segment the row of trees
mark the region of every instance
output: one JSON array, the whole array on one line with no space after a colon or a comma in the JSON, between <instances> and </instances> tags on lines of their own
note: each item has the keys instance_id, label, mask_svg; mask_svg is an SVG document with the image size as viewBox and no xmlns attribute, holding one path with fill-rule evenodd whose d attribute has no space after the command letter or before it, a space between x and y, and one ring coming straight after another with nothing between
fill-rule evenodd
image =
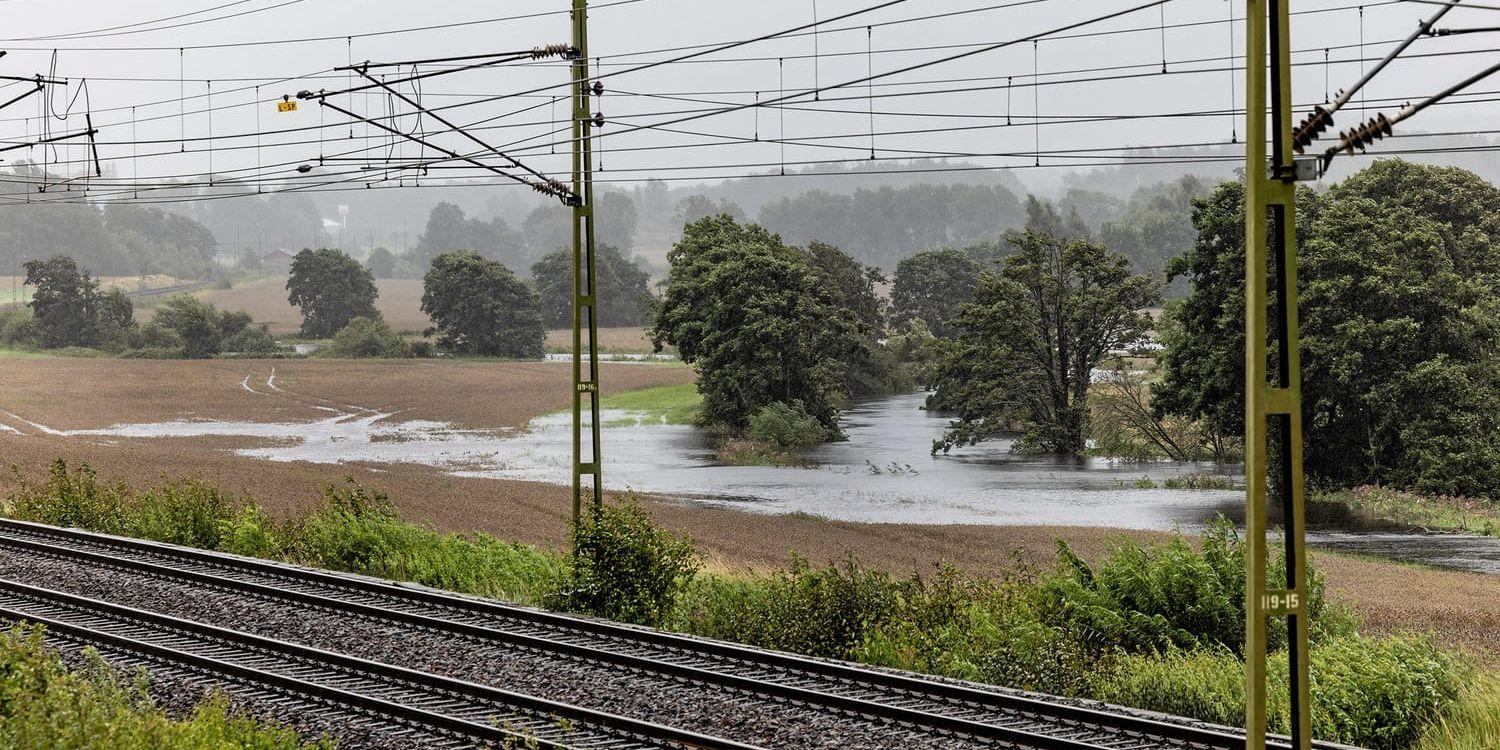
<instances>
[{"instance_id":1,"label":"row of trees","mask_svg":"<svg viewBox=\"0 0 1500 750\"><path fill-rule=\"evenodd\" d=\"M454 251L435 256L425 276L421 308L435 324L423 334L437 337L437 347L456 354L534 359L542 357L545 332L539 299L533 288L500 263L469 251ZM384 322L375 302L379 294L371 270L338 249L301 250L293 259L286 286L290 303L302 311L301 335L313 338L335 338L334 350L352 356L405 356L411 353Z\"/></svg>"},{"instance_id":2,"label":"row of trees","mask_svg":"<svg viewBox=\"0 0 1500 750\"><path fill-rule=\"evenodd\" d=\"M1298 194L1299 268L1305 471L1314 481L1331 485L1390 484L1429 492L1500 498L1500 211L1500 189L1465 170L1382 160L1323 193L1303 188ZM1191 284L1191 296L1168 307L1162 324L1163 376L1152 392L1157 413L1190 417L1211 433L1236 437L1243 434L1243 327L1244 197L1241 183L1224 183L1195 205L1196 243L1168 269Z\"/></svg>"},{"instance_id":3,"label":"row of trees","mask_svg":"<svg viewBox=\"0 0 1500 750\"><path fill-rule=\"evenodd\" d=\"M254 326L248 313L224 311L186 294L173 297L159 307L151 321L142 327L136 323L132 301L119 289L103 290L98 280L67 256L58 256L26 263L26 284L36 288L27 308L6 312L0 338L7 344L51 349L70 347L94 348L137 356L209 357L227 351L265 354L277 349L264 325Z\"/></svg>"},{"instance_id":4,"label":"row of trees","mask_svg":"<svg viewBox=\"0 0 1500 750\"><path fill-rule=\"evenodd\" d=\"M1243 432L1243 185L1232 181L1207 190L1186 179L1141 200L1142 218L1089 225L1080 213L1030 198L1025 228L1006 233L1004 240L920 253L898 263L888 309L873 292L881 274L825 243L793 246L767 229L723 214L691 223L670 255L671 273L653 332L658 344L673 344L699 369L705 421L743 431L767 406L796 407L834 435L839 401L861 391L861 377L886 385L910 374L936 389L928 404L957 414L935 451L1006 435L1021 449L1078 454L1091 447L1114 451L1122 430L1166 457L1229 456ZM1341 486L1378 482L1433 493L1500 497L1500 212L1500 189L1463 170L1384 160L1325 191L1299 191L1299 258L1306 469L1312 482ZM1154 322L1146 310L1159 303L1162 282L1139 272L1111 243L1168 246L1186 241L1191 248L1166 264L1167 279L1189 292ZM1169 219L1183 201L1192 205L1190 236ZM1164 348L1155 362L1142 347L1154 325Z\"/></svg>"}]
</instances>

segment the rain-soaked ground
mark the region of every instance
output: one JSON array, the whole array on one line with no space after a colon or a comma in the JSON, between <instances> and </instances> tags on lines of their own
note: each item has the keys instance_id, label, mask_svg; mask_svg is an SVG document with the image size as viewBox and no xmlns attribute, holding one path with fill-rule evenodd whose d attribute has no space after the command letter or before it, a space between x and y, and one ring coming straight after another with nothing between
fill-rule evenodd
<instances>
[{"instance_id":1,"label":"rain-soaked ground","mask_svg":"<svg viewBox=\"0 0 1500 750\"><path fill-rule=\"evenodd\" d=\"M675 497L685 501L770 513L798 512L860 522L1078 525L1163 530L1194 530L1221 514L1241 520L1244 495L1240 491L1143 489L1134 486L1144 476L1157 485L1172 475L1195 473L1237 474L1239 467L1183 462L1127 462L1096 458L1075 459L1013 454L1004 440L933 456L929 448L947 424L946 417L921 410L923 394L907 394L858 403L844 415L847 440L810 450L805 467L726 466L717 462L702 432L687 426L643 424L626 412L605 414L604 448L607 486ZM463 475L568 483L571 421L566 413L534 420L531 431L457 429L439 422L400 421L398 416L354 407L320 421L291 423L191 421L123 425L60 434L137 437L244 436L268 439L263 445L238 451L245 456L277 461L419 463ZM1308 534L1315 546L1500 574L1500 538L1351 528L1348 521L1337 520Z\"/></svg>"}]
</instances>

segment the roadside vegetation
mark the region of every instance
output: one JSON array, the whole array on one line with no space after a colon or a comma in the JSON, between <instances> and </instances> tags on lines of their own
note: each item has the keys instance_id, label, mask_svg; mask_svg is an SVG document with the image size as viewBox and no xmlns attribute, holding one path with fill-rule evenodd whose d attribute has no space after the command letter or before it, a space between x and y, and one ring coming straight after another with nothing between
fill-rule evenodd
<instances>
[{"instance_id":1,"label":"roadside vegetation","mask_svg":"<svg viewBox=\"0 0 1500 750\"><path fill-rule=\"evenodd\" d=\"M321 507L303 517L274 521L248 499L228 496L209 483L170 479L141 492L99 481L87 467L71 469L59 461L41 484L21 481L4 503L10 516L390 578L786 650L1165 711L1233 725L1243 713L1243 547L1229 523L1216 524L1197 544L1183 536L1150 547L1123 541L1105 558L1086 562L1061 543L1057 570L1023 570L1001 579L978 578L944 566L924 576L898 577L865 568L853 557L821 568L800 559L782 571L756 574L708 573L690 539L654 526L643 509L629 501L590 513L573 531L573 554L563 555L478 534L451 534L401 521L385 495L350 482L327 488ZM1384 750L1494 747L1500 727L1495 675L1477 671L1463 654L1445 651L1421 633L1379 637L1362 635L1350 610L1324 597L1322 577L1313 566L1310 584L1315 736ZM1273 670L1284 669L1285 625L1272 625ZM1272 692L1272 728L1286 730L1287 696Z\"/></svg>"},{"instance_id":2,"label":"roadside vegetation","mask_svg":"<svg viewBox=\"0 0 1500 750\"><path fill-rule=\"evenodd\" d=\"M143 673L124 673L109 666L90 649L72 667L43 642L44 629L20 623L0 633L0 746L11 748L72 748L78 750L220 750L224 748L252 748L260 750L334 749L331 742L303 742L293 731L266 721L235 714L222 697L209 698L184 716L171 716L150 697Z\"/></svg>"}]
</instances>

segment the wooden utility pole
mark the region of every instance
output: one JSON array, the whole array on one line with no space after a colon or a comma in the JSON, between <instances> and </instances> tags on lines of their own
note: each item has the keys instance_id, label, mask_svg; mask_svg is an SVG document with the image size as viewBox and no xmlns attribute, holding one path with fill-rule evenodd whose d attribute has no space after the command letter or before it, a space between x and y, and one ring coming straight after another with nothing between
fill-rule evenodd
<instances>
[{"instance_id":1,"label":"wooden utility pole","mask_svg":"<svg viewBox=\"0 0 1500 750\"><path fill-rule=\"evenodd\" d=\"M1316 161L1294 158L1291 112L1291 77L1288 0L1248 0L1246 64L1246 232L1245 299L1246 303L1245 468L1247 503L1246 526L1246 645L1245 650L1247 750L1265 750L1267 729L1267 618L1286 618L1291 732L1294 748L1311 747L1308 689L1308 590L1306 586L1296 239L1295 234L1295 181L1316 177ZM1273 587L1267 580L1268 497L1273 490L1281 508L1286 562L1284 581ZM1275 378L1268 377L1268 333L1274 334L1277 350ZM1274 309L1271 304L1268 276L1275 292ZM1274 440L1274 455L1267 450Z\"/></svg>"},{"instance_id":2,"label":"wooden utility pole","mask_svg":"<svg viewBox=\"0 0 1500 750\"><path fill-rule=\"evenodd\" d=\"M589 98L594 91L588 76L587 27L587 0L573 0L572 118L573 163L572 184L574 285L573 290L573 393L572 397L573 429L572 515L575 522L580 518L584 493L584 477L591 477L591 501L597 505L603 498L597 339L595 228L596 222L592 180L591 132L594 125ZM586 401L588 410L590 437L586 453L582 421Z\"/></svg>"}]
</instances>

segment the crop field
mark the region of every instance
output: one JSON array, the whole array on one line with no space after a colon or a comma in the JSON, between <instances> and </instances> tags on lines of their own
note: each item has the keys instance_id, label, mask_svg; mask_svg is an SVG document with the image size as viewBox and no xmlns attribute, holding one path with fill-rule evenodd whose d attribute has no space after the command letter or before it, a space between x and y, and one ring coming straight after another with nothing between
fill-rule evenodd
<instances>
[{"instance_id":1,"label":"crop field","mask_svg":"<svg viewBox=\"0 0 1500 750\"><path fill-rule=\"evenodd\" d=\"M273 334L291 334L297 331L301 323L300 311L288 303L284 277L277 277L241 283L228 290L210 290L199 295L202 299L225 309L246 311L258 322L268 323ZM378 279L376 283L379 294L375 305L393 329L399 332L420 331L431 325L427 315L421 311L422 281L418 279Z\"/></svg>"},{"instance_id":2,"label":"crop field","mask_svg":"<svg viewBox=\"0 0 1500 750\"><path fill-rule=\"evenodd\" d=\"M177 286L188 282L182 279L162 274L153 274L144 277L138 276L124 276L98 277L101 287L108 289L120 289L127 292L133 292ZM24 286L25 276L0 276L0 307L30 300L33 288Z\"/></svg>"}]
</instances>

